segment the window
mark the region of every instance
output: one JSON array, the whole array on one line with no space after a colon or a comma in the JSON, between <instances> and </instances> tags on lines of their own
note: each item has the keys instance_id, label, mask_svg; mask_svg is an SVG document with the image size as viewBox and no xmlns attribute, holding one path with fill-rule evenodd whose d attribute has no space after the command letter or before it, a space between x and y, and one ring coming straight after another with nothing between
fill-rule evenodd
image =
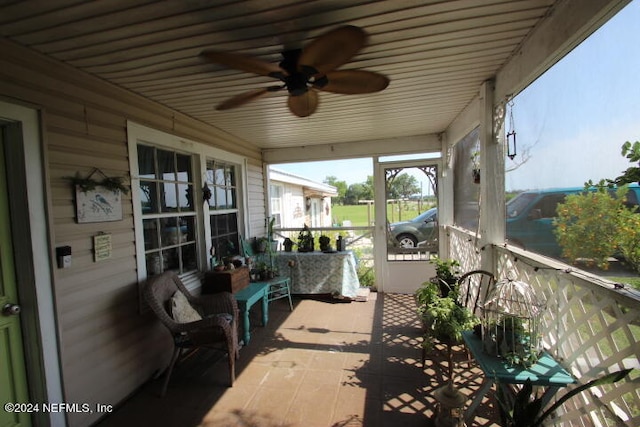
<instances>
[{"instance_id":1,"label":"window","mask_svg":"<svg viewBox=\"0 0 640 427\"><path fill-rule=\"evenodd\" d=\"M141 285L147 277L169 270L174 271L186 280L187 285L197 283L200 271L208 269L212 264L210 257L213 252L218 260L224 257L240 253L239 237L247 233L242 212L245 205L243 171L244 157L160 131L130 122L127 126L136 246L136 259L138 280ZM212 196L205 202L203 188L207 184Z\"/></svg>"},{"instance_id":2,"label":"window","mask_svg":"<svg viewBox=\"0 0 640 427\"><path fill-rule=\"evenodd\" d=\"M270 184L270 205L271 215L275 220L274 225L277 227L283 227L283 218L282 214L283 210L283 185Z\"/></svg>"},{"instance_id":3,"label":"window","mask_svg":"<svg viewBox=\"0 0 640 427\"><path fill-rule=\"evenodd\" d=\"M138 168L140 180L137 188L142 214L142 224L144 240L144 250L147 275L159 274L167 270L172 270L181 273L197 269L197 258L196 241L197 237L196 214L193 197L194 182L193 171L193 156L144 145L138 144Z\"/></svg>"},{"instance_id":4,"label":"window","mask_svg":"<svg viewBox=\"0 0 640 427\"><path fill-rule=\"evenodd\" d=\"M206 179L213 195L209 201L209 220L211 232L211 242L212 252L219 259L240 254L238 223L238 216L236 166L228 163L216 160L206 160Z\"/></svg>"}]
</instances>

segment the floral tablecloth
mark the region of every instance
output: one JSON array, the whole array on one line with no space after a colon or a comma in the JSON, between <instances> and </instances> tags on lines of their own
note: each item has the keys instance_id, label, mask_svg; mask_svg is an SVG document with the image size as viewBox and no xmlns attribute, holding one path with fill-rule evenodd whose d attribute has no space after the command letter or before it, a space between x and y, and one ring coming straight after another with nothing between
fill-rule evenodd
<instances>
[{"instance_id":1,"label":"floral tablecloth","mask_svg":"<svg viewBox=\"0 0 640 427\"><path fill-rule=\"evenodd\" d=\"M292 280L292 287L291 292L295 294L323 294L328 293L341 295L347 297L355 298L360 286L356 269L356 262L354 254L350 251L332 253L314 252L278 252L277 263L280 272L284 275L289 274ZM293 267L289 266L289 261L293 261Z\"/></svg>"}]
</instances>

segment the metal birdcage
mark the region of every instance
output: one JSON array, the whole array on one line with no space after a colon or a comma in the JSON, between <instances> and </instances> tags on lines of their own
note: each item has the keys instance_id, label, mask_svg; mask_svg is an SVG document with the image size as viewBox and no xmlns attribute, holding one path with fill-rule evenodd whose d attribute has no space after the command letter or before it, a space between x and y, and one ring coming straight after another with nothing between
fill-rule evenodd
<instances>
[{"instance_id":1,"label":"metal birdcage","mask_svg":"<svg viewBox=\"0 0 640 427\"><path fill-rule=\"evenodd\" d=\"M497 282L489 291L481 308L482 316L481 322L482 328L483 349L488 354L504 358L514 365L530 366L536 362L542 350L542 342L540 328L541 317L545 309L545 303L539 299L530 285L521 281L505 278Z\"/></svg>"}]
</instances>

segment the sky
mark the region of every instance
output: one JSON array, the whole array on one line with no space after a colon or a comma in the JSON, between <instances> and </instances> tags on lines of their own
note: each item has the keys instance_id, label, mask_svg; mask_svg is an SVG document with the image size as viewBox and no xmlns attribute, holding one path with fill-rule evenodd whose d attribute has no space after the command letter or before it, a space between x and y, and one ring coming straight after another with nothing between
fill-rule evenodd
<instances>
[{"instance_id":1,"label":"sky","mask_svg":"<svg viewBox=\"0 0 640 427\"><path fill-rule=\"evenodd\" d=\"M640 35L636 25L640 20L640 0L635 0L513 99L512 108L513 122L510 121L509 110L505 123L506 130L515 130L517 135L518 153L528 146L532 156L522 166L506 174L506 190L574 186L581 186L590 179L595 181L620 175L631 164L619 153L623 142L640 140ZM373 172L371 159L354 159L337 161L274 165L274 167L321 182L328 176L334 176L348 184L364 182ZM511 161L506 158L507 169L511 166Z\"/></svg>"}]
</instances>

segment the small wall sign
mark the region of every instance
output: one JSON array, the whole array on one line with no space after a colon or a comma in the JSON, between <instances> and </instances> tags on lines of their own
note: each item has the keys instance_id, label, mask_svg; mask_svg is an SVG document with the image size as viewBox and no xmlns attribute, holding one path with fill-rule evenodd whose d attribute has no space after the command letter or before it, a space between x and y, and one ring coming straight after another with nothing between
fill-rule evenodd
<instances>
[{"instance_id":1,"label":"small wall sign","mask_svg":"<svg viewBox=\"0 0 640 427\"><path fill-rule=\"evenodd\" d=\"M76 185L76 211L78 223L86 223L115 221L122 220L122 199L120 190L114 190L101 186L97 186L91 190L84 190Z\"/></svg>"},{"instance_id":2,"label":"small wall sign","mask_svg":"<svg viewBox=\"0 0 640 427\"><path fill-rule=\"evenodd\" d=\"M94 237L94 261L97 262L106 260L111 258L112 254L112 245L111 234L100 234L95 236Z\"/></svg>"}]
</instances>

